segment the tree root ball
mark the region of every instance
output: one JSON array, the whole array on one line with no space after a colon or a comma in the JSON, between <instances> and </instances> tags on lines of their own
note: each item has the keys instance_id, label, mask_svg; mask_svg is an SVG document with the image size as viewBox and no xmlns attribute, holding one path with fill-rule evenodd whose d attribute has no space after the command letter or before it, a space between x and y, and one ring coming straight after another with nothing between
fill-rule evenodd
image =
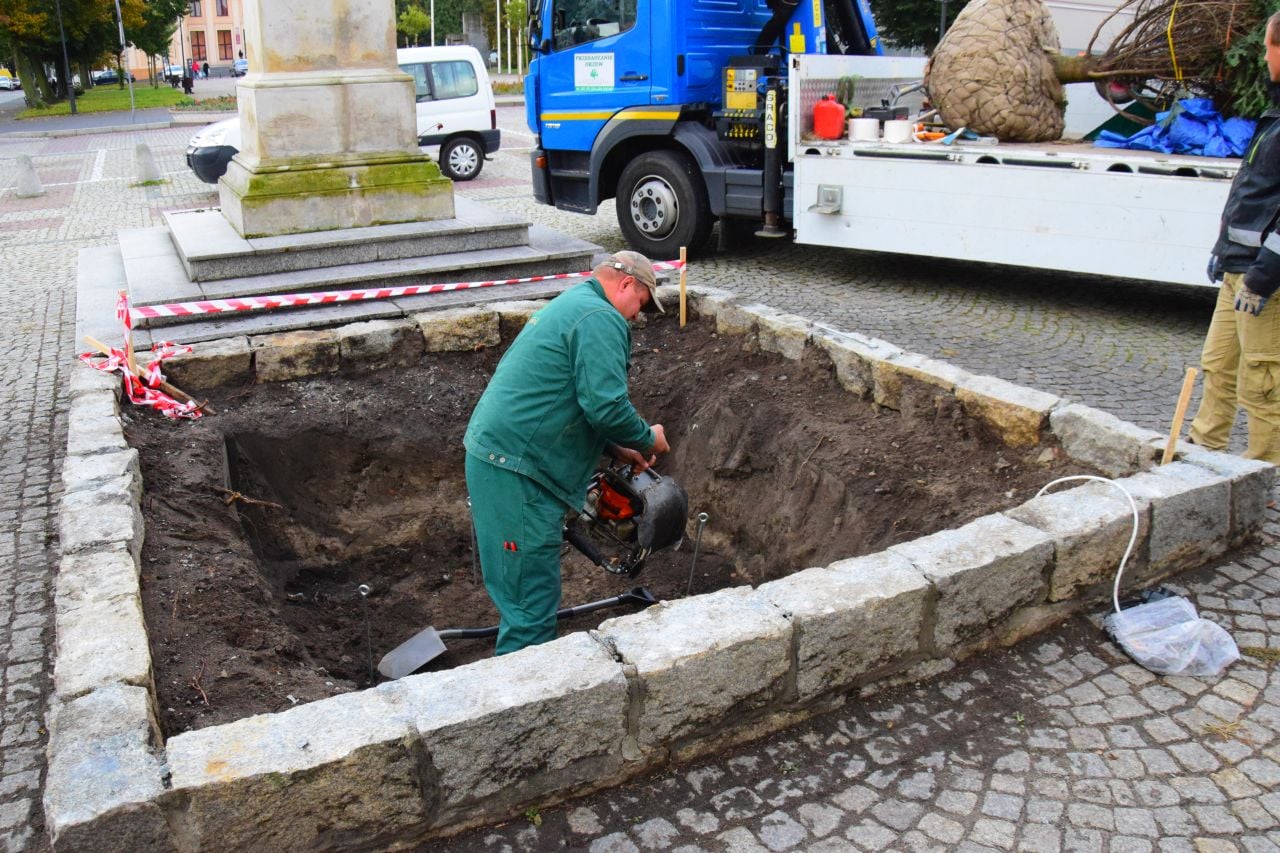
<instances>
[{"instance_id":1,"label":"tree root ball","mask_svg":"<svg viewBox=\"0 0 1280 853\"><path fill-rule=\"evenodd\" d=\"M972 0L962 11L935 50L926 69L926 84L932 102L949 128L964 128L1005 141L1039 142L1060 139L1064 129L1065 95L1055 72L1053 59L1060 51L1058 35L1049 12L1042 0Z\"/></svg>"}]
</instances>

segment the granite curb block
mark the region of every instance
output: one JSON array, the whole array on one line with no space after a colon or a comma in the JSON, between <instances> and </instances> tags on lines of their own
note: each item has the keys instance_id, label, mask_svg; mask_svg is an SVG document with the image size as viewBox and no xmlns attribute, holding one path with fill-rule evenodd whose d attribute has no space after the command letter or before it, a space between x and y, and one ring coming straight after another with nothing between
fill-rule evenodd
<instances>
[{"instance_id":1,"label":"granite curb block","mask_svg":"<svg viewBox=\"0 0 1280 853\"><path fill-rule=\"evenodd\" d=\"M115 383L88 369L74 371L61 524L64 550L56 591L58 637L44 810L56 850L309 850L324 847L390 848L505 818L630 778L676 758L688 758L780 728L857 696L936 673L983 649L1015 641L1109 596L1114 570L1131 537L1134 508L1113 485L1088 481L875 554L808 568L776 581L670 601L522 652L172 737L166 745L155 723L151 665L137 582L142 531L137 453L124 444ZM1260 532L1273 467L1181 444L1179 461L1157 468L1159 436L1071 402L966 371L870 338L739 303L726 291L690 287L689 306L747 348L825 361L848 391L887 406L954 393L966 412L1014 447L1057 441L1069 457L1109 471L1133 498L1139 534L1125 574L1127 587L1202 564ZM205 344L172 363L196 391L224 381L265 381L393 364L421 351L470 351L516 334L538 303L523 302L416 314L412 319ZM665 285L659 296L674 305L677 292Z\"/></svg>"}]
</instances>

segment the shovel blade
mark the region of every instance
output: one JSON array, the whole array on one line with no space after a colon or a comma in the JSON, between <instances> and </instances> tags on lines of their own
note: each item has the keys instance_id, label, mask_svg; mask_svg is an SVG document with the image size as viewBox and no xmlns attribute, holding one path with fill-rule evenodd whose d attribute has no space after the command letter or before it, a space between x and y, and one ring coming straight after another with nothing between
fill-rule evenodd
<instances>
[{"instance_id":1,"label":"shovel blade","mask_svg":"<svg viewBox=\"0 0 1280 853\"><path fill-rule=\"evenodd\" d=\"M379 672L386 678L394 680L409 675L446 651L445 644L434 627L429 626L383 656L377 667Z\"/></svg>"}]
</instances>

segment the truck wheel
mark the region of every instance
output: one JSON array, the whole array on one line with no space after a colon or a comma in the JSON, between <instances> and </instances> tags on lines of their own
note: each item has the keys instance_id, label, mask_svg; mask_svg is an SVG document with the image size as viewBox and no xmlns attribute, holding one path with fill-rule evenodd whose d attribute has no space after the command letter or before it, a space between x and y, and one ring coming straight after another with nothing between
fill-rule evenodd
<instances>
[{"instance_id":1,"label":"truck wheel","mask_svg":"<svg viewBox=\"0 0 1280 853\"><path fill-rule=\"evenodd\" d=\"M469 137L458 137L446 142L441 148L439 154L439 165L445 176L456 181L470 181L480 174L484 160L483 152L477 143Z\"/></svg>"},{"instance_id":2,"label":"truck wheel","mask_svg":"<svg viewBox=\"0 0 1280 853\"><path fill-rule=\"evenodd\" d=\"M710 234L714 221L710 209L705 186L692 159L680 151L656 151L640 155L622 171L617 188L617 217L624 237L631 246L655 260L678 257L681 245L693 252L702 247Z\"/></svg>"}]
</instances>

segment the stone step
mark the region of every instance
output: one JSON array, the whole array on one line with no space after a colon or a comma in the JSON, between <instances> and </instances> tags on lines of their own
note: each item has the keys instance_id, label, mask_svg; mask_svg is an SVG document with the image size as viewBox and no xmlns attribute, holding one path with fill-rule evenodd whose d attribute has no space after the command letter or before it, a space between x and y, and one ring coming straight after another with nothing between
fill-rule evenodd
<instances>
[{"instance_id":1,"label":"stone step","mask_svg":"<svg viewBox=\"0 0 1280 853\"><path fill-rule=\"evenodd\" d=\"M441 283L497 280L589 270L600 247L539 226L528 226L529 240L527 245L285 272L209 282L194 282L187 278L174 249L149 255L144 264L120 251L132 305L136 308L150 305L290 293L303 293ZM531 283L524 285L504 285L437 294L228 314L210 314L141 319L134 324L141 329L163 329L182 325L183 331L163 334L191 341L242 333L249 328L281 331L411 314L441 306L494 299L529 298L559 291L561 283ZM161 244L164 227L135 231L130 245Z\"/></svg>"},{"instance_id":2,"label":"stone step","mask_svg":"<svg viewBox=\"0 0 1280 853\"><path fill-rule=\"evenodd\" d=\"M473 201L455 197L455 218L254 239L242 238L218 209L167 212L163 215L179 260L190 281L205 282L285 272L526 245L528 241L528 221ZM133 257L153 256L160 247L150 240L131 246L133 238L122 235L122 248L127 262Z\"/></svg>"}]
</instances>

